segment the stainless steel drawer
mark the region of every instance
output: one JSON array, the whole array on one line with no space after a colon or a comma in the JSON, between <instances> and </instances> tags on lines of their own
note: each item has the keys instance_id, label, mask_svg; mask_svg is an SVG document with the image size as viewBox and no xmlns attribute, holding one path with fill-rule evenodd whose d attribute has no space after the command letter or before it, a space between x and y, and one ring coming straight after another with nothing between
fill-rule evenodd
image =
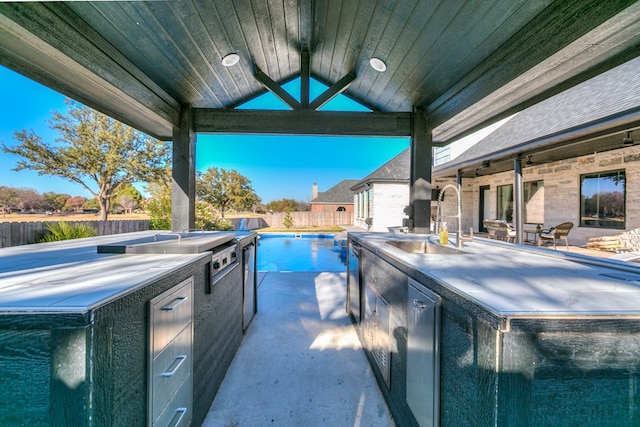
<instances>
[{"instance_id":1,"label":"stainless steel drawer","mask_svg":"<svg viewBox=\"0 0 640 427\"><path fill-rule=\"evenodd\" d=\"M190 374L168 404L158 417L153 424L154 427L184 427L190 425L192 420L192 377Z\"/></svg>"},{"instance_id":2,"label":"stainless steel drawer","mask_svg":"<svg viewBox=\"0 0 640 427\"><path fill-rule=\"evenodd\" d=\"M150 318L152 335L151 340L152 357L155 358L164 347L176 337L192 319L193 304L192 295L192 289L193 279L188 279L170 290L151 300Z\"/></svg>"},{"instance_id":3,"label":"stainless steel drawer","mask_svg":"<svg viewBox=\"0 0 640 427\"><path fill-rule=\"evenodd\" d=\"M406 401L420 427L438 426L440 418L440 323L440 313L441 297L409 277L408 282L407 313L407 348L406 371Z\"/></svg>"},{"instance_id":4,"label":"stainless steel drawer","mask_svg":"<svg viewBox=\"0 0 640 427\"><path fill-rule=\"evenodd\" d=\"M186 426L190 424L192 416L193 330L193 278L189 278L150 301L149 315L148 398L148 426Z\"/></svg>"},{"instance_id":5,"label":"stainless steel drawer","mask_svg":"<svg viewBox=\"0 0 640 427\"><path fill-rule=\"evenodd\" d=\"M153 376L151 380L152 406L152 418L155 420L191 372L192 360L191 362L192 354L191 348L192 340L192 330L191 325L187 325L183 330L153 361Z\"/></svg>"}]
</instances>

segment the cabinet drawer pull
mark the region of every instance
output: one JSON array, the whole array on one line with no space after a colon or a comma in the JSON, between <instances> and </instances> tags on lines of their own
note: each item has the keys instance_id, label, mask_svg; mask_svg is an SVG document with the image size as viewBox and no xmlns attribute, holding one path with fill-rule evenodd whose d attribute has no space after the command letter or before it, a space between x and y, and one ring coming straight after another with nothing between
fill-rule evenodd
<instances>
[{"instance_id":1,"label":"cabinet drawer pull","mask_svg":"<svg viewBox=\"0 0 640 427\"><path fill-rule=\"evenodd\" d=\"M176 414L179 414L179 417L173 425L173 427L177 427L181 424L182 420L186 414L187 410L187 408L183 407L181 407L176 409Z\"/></svg>"},{"instance_id":2,"label":"cabinet drawer pull","mask_svg":"<svg viewBox=\"0 0 640 427\"><path fill-rule=\"evenodd\" d=\"M162 307L162 310L165 311L171 311L175 309L187 300L189 298L186 296L181 296L176 298L177 302L175 304L171 305L167 305Z\"/></svg>"},{"instance_id":3,"label":"cabinet drawer pull","mask_svg":"<svg viewBox=\"0 0 640 427\"><path fill-rule=\"evenodd\" d=\"M422 301L418 300L419 299L414 299L413 302L414 307L415 307L422 310L427 309L427 304Z\"/></svg>"},{"instance_id":4,"label":"cabinet drawer pull","mask_svg":"<svg viewBox=\"0 0 640 427\"><path fill-rule=\"evenodd\" d=\"M173 376L186 359L188 355L178 355L172 364L172 365L175 364L174 368L169 371L163 372L159 375L162 377L168 378Z\"/></svg>"}]
</instances>

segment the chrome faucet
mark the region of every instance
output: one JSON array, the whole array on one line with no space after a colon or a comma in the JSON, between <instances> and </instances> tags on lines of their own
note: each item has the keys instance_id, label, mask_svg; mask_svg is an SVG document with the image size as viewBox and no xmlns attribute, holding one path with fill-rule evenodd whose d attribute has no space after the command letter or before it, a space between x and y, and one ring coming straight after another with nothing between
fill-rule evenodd
<instances>
[{"instance_id":1,"label":"chrome faucet","mask_svg":"<svg viewBox=\"0 0 640 427\"><path fill-rule=\"evenodd\" d=\"M471 227L469 236L464 236L462 232L461 219L462 218L461 211L461 195L460 191L456 185L452 184L448 184L440 191L437 203L435 230L438 234L440 226L441 204L444 194L447 189L452 189L456 192L457 202L457 215L456 248L463 248L463 241L473 241L473 230Z\"/></svg>"},{"instance_id":2,"label":"chrome faucet","mask_svg":"<svg viewBox=\"0 0 640 427\"><path fill-rule=\"evenodd\" d=\"M181 235L178 233L156 233L154 236L154 241L157 241L157 238L160 236L173 236L177 237L178 242L182 241L181 240Z\"/></svg>"}]
</instances>

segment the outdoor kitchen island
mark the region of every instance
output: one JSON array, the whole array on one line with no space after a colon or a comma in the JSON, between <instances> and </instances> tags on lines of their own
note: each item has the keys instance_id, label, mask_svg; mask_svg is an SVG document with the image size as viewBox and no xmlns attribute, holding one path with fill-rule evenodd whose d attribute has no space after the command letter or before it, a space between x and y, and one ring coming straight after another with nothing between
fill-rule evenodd
<instances>
[{"instance_id":1,"label":"outdoor kitchen island","mask_svg":"<svg viewBox=\"0 0 640 427\"><path fill-rule=\"evenodd\" d=\"M640 425L640 267L635 265L477 238L459 250L451 244L443 249L437 242L437 236L355 232L348 234L349 244L359 256L355 262L350 256L347 310L351 315L383 393L398 424L404 426L627 426Z\"/></svg>"},{"instance_id":2,"label":"outdoor kitchen island","mask_svg":"<svg viewBox=\"0 0 640 427\"><path fill-rule=\"evenodd\" d=\"M0 402L0 425L60 426L130 426L199 424L205 416L242 339L244 322L255 314L255 288L250 313L243 313L244 283L256 283L245 275L255 275L255 270L243 269L245 253L255 257L256 234L252 232L204 232L176 233L149 231L0 249Z\"/></svg>"}]
</instances>

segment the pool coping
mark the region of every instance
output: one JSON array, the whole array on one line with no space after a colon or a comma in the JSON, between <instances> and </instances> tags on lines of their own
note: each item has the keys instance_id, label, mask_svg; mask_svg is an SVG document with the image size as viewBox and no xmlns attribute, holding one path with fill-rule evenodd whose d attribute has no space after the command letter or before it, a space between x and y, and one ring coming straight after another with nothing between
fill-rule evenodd
<instances>
[{"instance_id":1,"label":"pool coping","mask_svg":"<svg viewBox=\"0 0 640 427\"><path fill-rule=\"evenodd\" d=\"M334 238L336 235L336 233L324 233L302 232L292 232L288 233L284 232L275 232L271 233L257 233L260 238L264 237L269 238L269 237L280 238L328 238Z\"/></svg>"}]
</instances>

